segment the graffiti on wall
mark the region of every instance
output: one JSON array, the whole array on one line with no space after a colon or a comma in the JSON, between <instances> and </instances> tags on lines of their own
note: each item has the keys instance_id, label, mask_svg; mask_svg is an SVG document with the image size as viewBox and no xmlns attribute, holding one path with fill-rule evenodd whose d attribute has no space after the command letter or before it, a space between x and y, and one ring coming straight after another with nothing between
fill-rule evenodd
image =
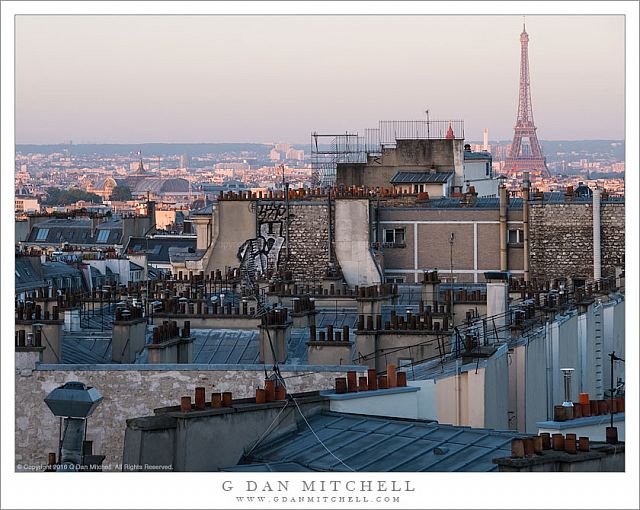
<instances>
[{"instance_id":1,"label":"graffiti on wall","mask_svg":"<svg viewBox=\"0 0 640 510\"><path fill-rule=\"evenodd\" d=\"M263 276L270 270L276 270L280 261L280 254L285 241L286 206L282 203L273 201L269 202L258 203L256 208L257 220L257 230L256 237L245 241L240 247L237 254L240 264L240 268L252 278Z\"/></svg>"}]
</instances>

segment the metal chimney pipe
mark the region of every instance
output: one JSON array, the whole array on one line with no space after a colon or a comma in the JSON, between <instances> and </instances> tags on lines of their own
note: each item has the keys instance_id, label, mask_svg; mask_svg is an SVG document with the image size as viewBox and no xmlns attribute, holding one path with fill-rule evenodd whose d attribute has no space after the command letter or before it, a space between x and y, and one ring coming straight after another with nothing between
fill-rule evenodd
<instances>
[{"instance_id":1,"label":"metal chimney pipe","mask_svg":"<svg viewBox=\"0 0 640 510\"><path fill-rule=\"evenodd\" d=\"M500 271L507 271L508 269L507 234L508 199L507 190L505 185L501 185L499 188L499 225L500 267Z\"/></svg>"},{"instance_id":2,"label":"metal chimney pipe","mask_svg":"<svg viewBox=\"0 0 640 510\"><path fill-rule=\"evenodd\" d=\"M593 277L595 281L599 281L601 278L601 190L597 188L593 190L592 204L593 210Z\"/></svg>"},{"instance_id":3,"label":"metal chimney pipe","mask_svg":"<svg viewBox=\"0 0 640 510\"><path fill-rule=\"evenodd\" d=\"M575 369L573 368L562 368L561 371L563 372L564 380L564 401L562 405L565 407L573 407L573 404L571 396L571 384L572 374Z\"/></svg>"}]
</instances>

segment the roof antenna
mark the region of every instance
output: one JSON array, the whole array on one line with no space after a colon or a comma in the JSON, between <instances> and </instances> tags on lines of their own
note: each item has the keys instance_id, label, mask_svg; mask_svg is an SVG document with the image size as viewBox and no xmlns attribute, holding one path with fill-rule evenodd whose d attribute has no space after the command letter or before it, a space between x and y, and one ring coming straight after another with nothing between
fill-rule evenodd
<instances>
[{"instance_id":1,"label":"roof antenna","mask_svg":"<svg viewBox=\"0 0 640 510\"><path fill-rule=\"evenodd\" d=\"M526 16L523 15L523 32L526 32L525 25L526 20Z\"/></svg>"}]
</instances>

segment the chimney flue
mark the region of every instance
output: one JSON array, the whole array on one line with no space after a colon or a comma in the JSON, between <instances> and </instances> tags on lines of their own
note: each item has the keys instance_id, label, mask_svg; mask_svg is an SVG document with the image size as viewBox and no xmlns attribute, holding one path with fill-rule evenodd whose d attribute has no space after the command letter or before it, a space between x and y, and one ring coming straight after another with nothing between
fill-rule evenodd
<instances>
[{"instance_id":1,"label":"chimney flue","mask_svg":"<svg viewBox=\"0 0 640 510\"><path fill-rule=\"evenodd\" d=\"M561 371L563 372L564 380L564 401L562 405L565 407L573 407L573 403L571 397L571 382L572 374L575 369L571 368L562 368Z\"/></svg>"}]
</instances>

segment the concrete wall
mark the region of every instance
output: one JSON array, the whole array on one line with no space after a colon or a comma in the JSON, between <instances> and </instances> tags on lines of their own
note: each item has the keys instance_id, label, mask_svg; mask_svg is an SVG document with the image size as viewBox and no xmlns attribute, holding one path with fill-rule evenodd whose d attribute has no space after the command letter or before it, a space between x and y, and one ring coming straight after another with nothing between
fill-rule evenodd
<instances>
[{"instance_id":1,"label":"concrete wall","mask_svg":"<svg viewBox=\"0 0 640 510\"><path fill-rule=\"evenodd\" d=\"M348 186L390 187L390 180L399 171L427 171L433 166L438 171L452 171L457 170L462 177L463 152L462 154L464 140L436 139L430 140L407 139L396 141L396 147L383 148L381 156L369 157L366 164L341 163L337 165L336 174L336 183Z\"/></svg>"},{"instance_id":2,"label":"concrete wall","mask_svg":"<svg viewBox=\"0 0 640 510\"><path fill-rule=\"evenodd\" d=\"M122 459L126 419L150 415L156 407L179 405L181 396L193 395L195 386L205 386L208 399L213 391L232 391L235 398L247 398L255 396L255 387L264 384L264 367L260 365L170 365L162 368L152 365L141 367L137 365L42 365L36 369L37 352L16 353L15 388L16 464L46 464L47 452L57 452L59 427L58 419L53 416L43 400L53 389L69 381L79 381L98 389L105 398L88 421L87 439L94 441L94 453L105 455L104 470L118 470ZM349 367L342 368L301 366L281 369L291 392L300 392L333 388L335 377L344 377Z\"/></svg>"},{"instance_id":3,"label":"concrete wall","mask_svg":"<svg viewBox=\"0 0 640 510\"><path fill-rule=\"evenodd\" d=\"M502 430L509 430L508 409L508 355L506 345L492 357L488 361L484 371L484 392L483 396L484 408L484 415L483 426L487 428Z\"/></svg>"},{"instance_id":4,"label":"concrete wall","mask_svg":"<svg viewBox=\"0 0 640 510\"><path fill-rule=\"evenodd\" d=\"M332 341L330 342L308 342L307 347L308 363L312 365L334 365L352 364L352 342L338 342Z\"/></svg>"},{"instance_id":5,"label":"concrete wall","mask_svg":"<svg viewBox=\"0 0 640 510\"><path fill-rule=\"evenodd\" d=\"M344 199L335 201L335 246L336 256L346 281L350 286L357 285L369 285L381 283L382 279L370 250L370 238L369 199Z\"/></svg>"},{"instance_id":6,"label":"concrete wall","mask_svg":"<svg viewBox=\"0 0 640 510\"><path fill-rule=\"evenodd\" d=\"M415 419L419 419L419 413L418 396L421 390L417 387L409 386L410 390L403 388L396 388L384 390L369 391L355 394L349 394L344 399L338 398L343 395L338 395L331 398L330 403L330 410L338 412L347 413ZM354 395L355 399L350 397Z\"/></svg>"},{"instance_id":7,"label":"concrete wall","mask_svg":"<svg viewBox=\"0 0 640 510\"><path fill-rule=\"evenodd\" d=\"M438 420L436 397L436 382L433 380L425 380L421 381L408 381L407 385L413 387L417 387L421 390L416 394L417 398L418 412L417 419Z\"/></svg>"},{"instance_id":8,"label":"concrete wall","mask_svg":"<svg viewBox=\"0 0 640 510\"><path fill-rule=\"evenodd\" d=\"M296 407L291 405L280 414L284 404L275 402L271 404L253 405L243 405L233 410L221 409L202 411L196 413L164 412L156 416L138 418L129 422L126 431L124 455L124 463L131 465L160 464L171 465L175 471L216 471L222 468L236 465L247 450L260 439L269 427L274 426L268 438L272 439L287 433L292 433L298 428L306 427ZM328 407L326 401L322 398L298 396L297 401L304 416L310 416ZM165 449L161 458L158 458L158 451ZM220 440L222 438L234 438L230 441Z\"/></svg>"},{"instance_id":9,"label":"concrete wall","mask_svg":"<svg viewBox=\"0 0 640 510\"><path fill-rule=\"evenodd\" d=\"M227 267L238 267L240 263L238 256L238 250L247 239L256 238L256 225L255 214L250 206L256 202L241 200L236 201L228 200L219 201L214 213L212 245L208 253L208 261L205 272L209 273L214 270L219 269L223 270Z\"/></svg>"},{"instance_id":10,"label":"concrete wall","mask_svg":"<svg viewBox=\"0 0 640 510\"><path fill-rule=\"evenodd\" d=\"M41 338L41 346L45 348L43 354L43 361L46 363L60 363L62 356L62 348L63 320L41 320L37 323L43 324ZM28 334L33 333L35 342L35 333L33 325L36 321L20 321L16 320L15 325L15 331L25 330L25 338Z\"/></svg>"}]
</instances>

